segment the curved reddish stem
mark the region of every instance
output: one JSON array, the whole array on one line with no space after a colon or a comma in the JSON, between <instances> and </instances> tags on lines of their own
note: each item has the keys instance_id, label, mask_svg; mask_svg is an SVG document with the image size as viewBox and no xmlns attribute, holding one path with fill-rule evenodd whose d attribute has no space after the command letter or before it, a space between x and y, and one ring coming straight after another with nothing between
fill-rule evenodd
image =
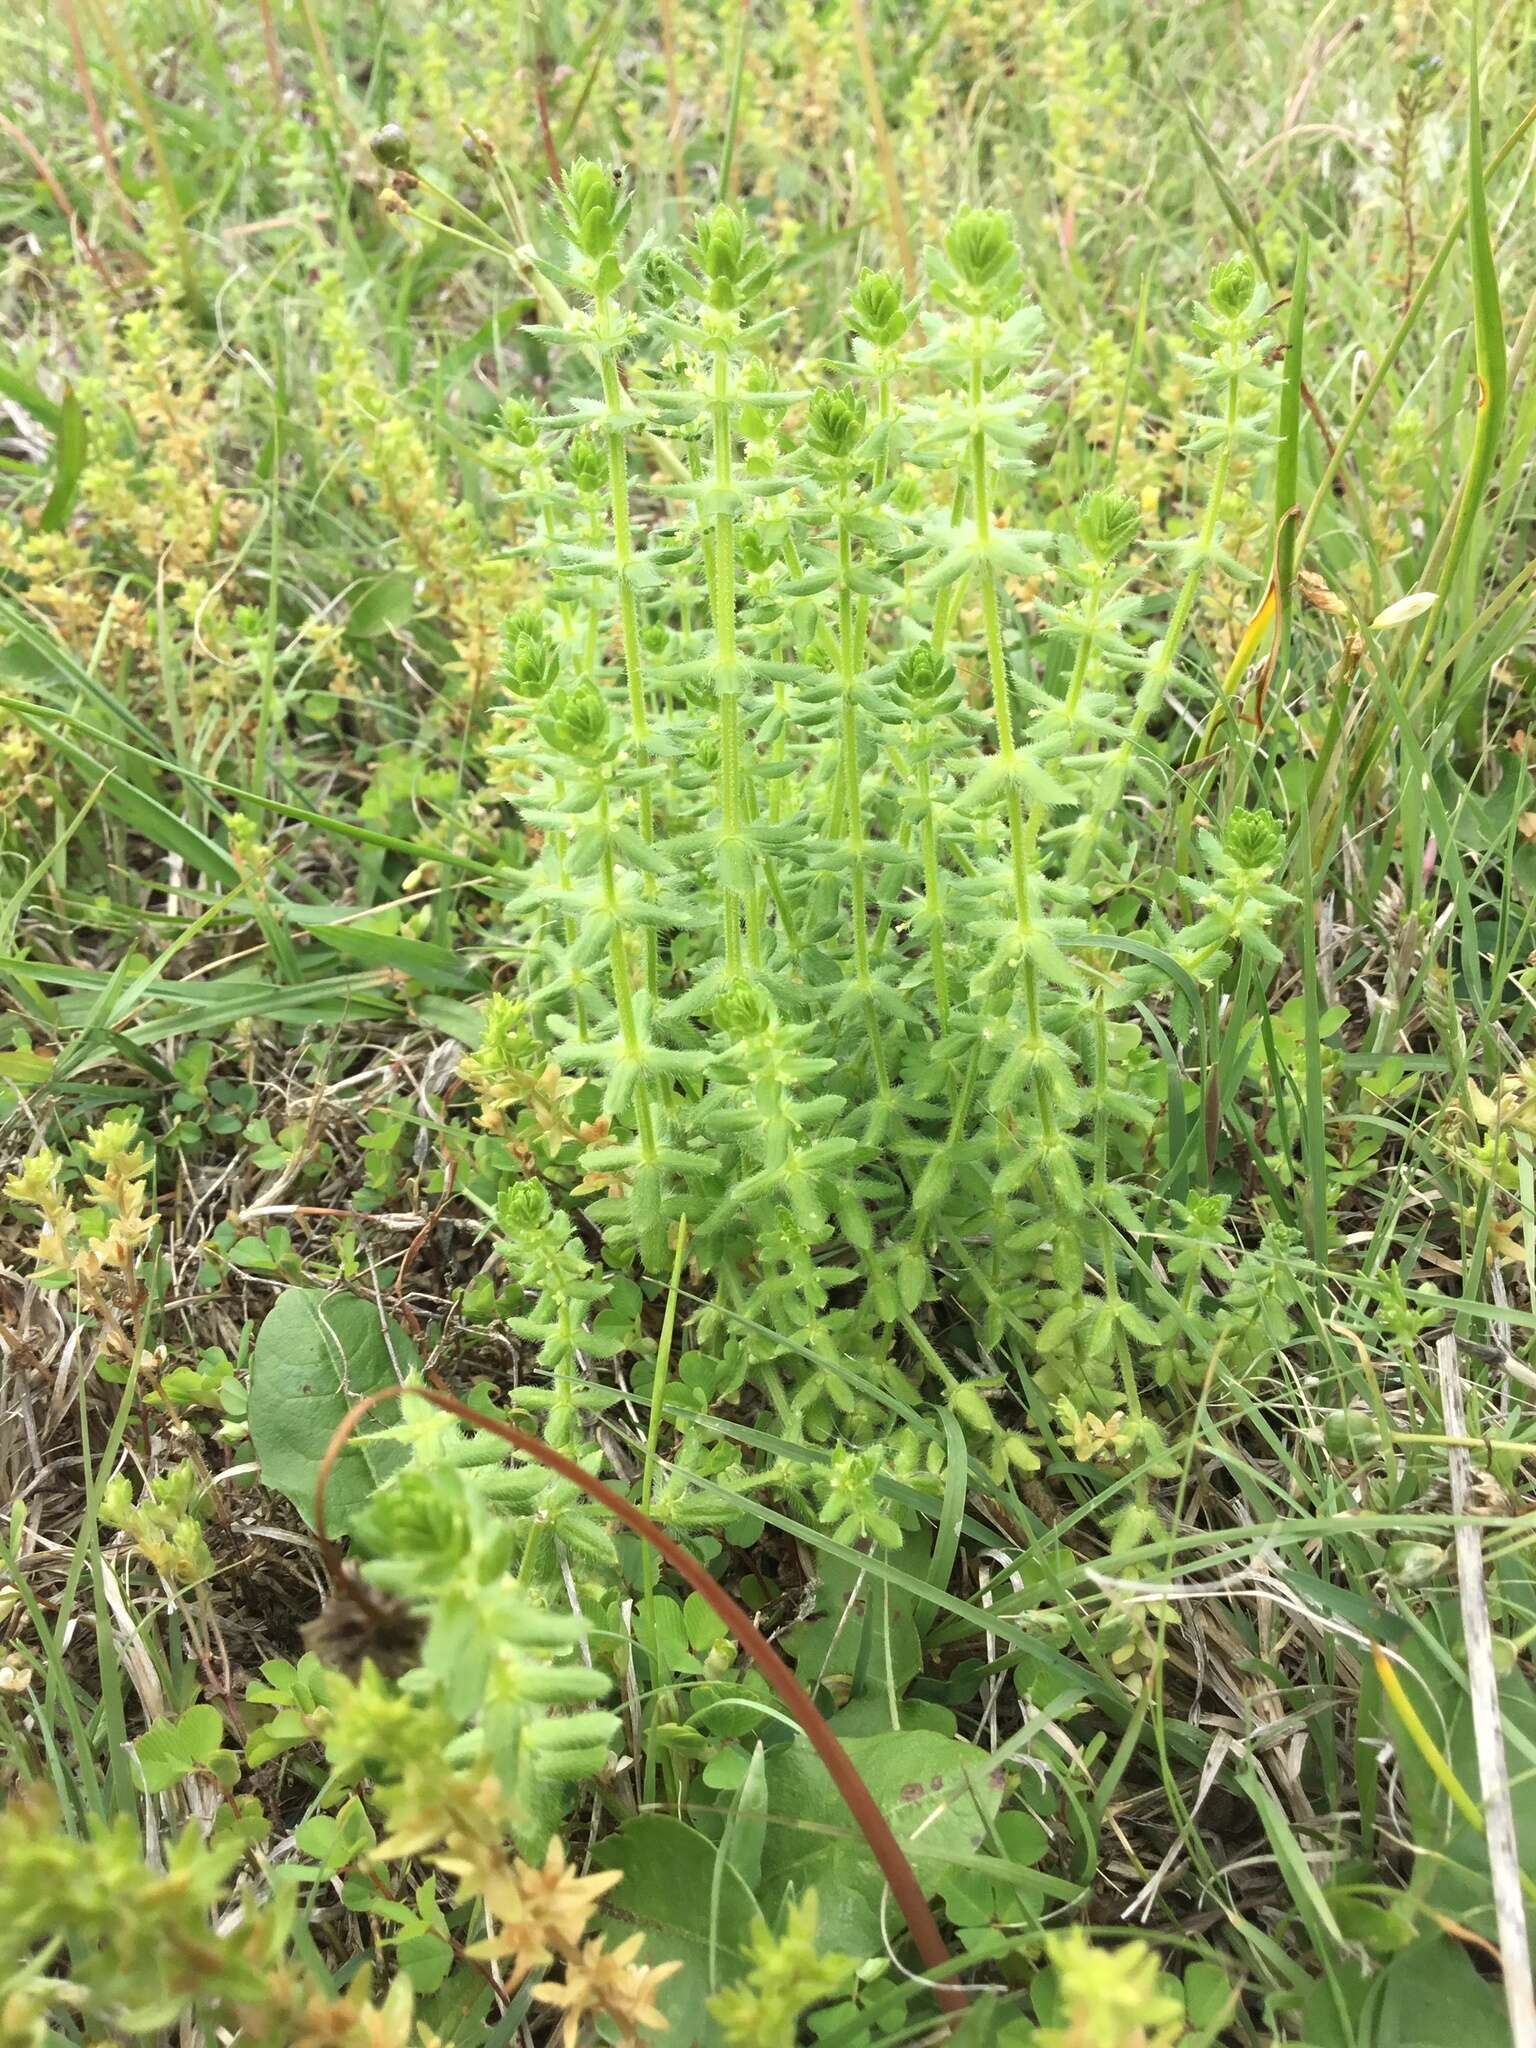
<instances>
[{"instance_id":1,"label":"curved reddish stem","mask_svg":"<svg viewBox=\"0 0 1536 2048\"><path fill-rule=\"evenodd\" d=\"M739 1642L811 1742L869 1846L906 1921L925 1970L944 1974L954 1962L909 1861L868 1787L804 1686L738 1603L703 1566L638 1507L537 1436L477 1410L443 1391L427 1387L392 1386L374 1391L356 1403L334 1431L317 1473L314 1525L333 1580L340 1576L341 1558L325 1527L324 1496L336 1459L361 1420L373 1407L410 1393L474 1428L486 1430L582 1490L649 1545L704 1599ZM954 1983L933 1986L942 2009L953 2014L965 2010L967 1993Z\"/></svg>"}]
</instances>

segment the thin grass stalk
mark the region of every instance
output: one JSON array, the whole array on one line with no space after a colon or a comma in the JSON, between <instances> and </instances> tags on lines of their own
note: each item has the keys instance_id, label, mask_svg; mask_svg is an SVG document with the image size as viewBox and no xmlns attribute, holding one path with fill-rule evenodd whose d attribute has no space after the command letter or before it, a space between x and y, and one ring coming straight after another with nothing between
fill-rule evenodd
<instances>
[{"instance_id":1,"label":"thin grass stalk","mask_svg":"<svg viewBox=\"0 0 1536 2048\"><path fill-rule=\"evenodd\" d=\"M135 110L150 155L175 248L185 297L189 308L199 320L206 315L207 305L198 277L193 252L174 178L150 101L111 18L111 6L104 0L86 0L96 27Z\"/></svg>"},{"instance_id":2,"label":"thin grass stalk","mask_svg":"<svg viewBox=\"0 0 1536 2048\"><path fill-rule=\"evenodd\" d=\"M916 291L918 275L902 193L883 104L883 99L870 41L863 0L848 0L850 23L890 216L891 226L908 292Z\"/></svg>"}]
</instances>

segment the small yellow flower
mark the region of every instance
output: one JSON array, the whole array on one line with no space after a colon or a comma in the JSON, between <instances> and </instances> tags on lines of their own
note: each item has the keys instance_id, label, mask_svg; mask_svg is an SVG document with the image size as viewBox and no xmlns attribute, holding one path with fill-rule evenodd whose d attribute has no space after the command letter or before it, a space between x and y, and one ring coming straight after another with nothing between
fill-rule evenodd
<instances>
[{"instance_id":1,"label":"small yellow flower","mask_svg":"<svg viewBox=\"0 0 1536 2048\"><path fill-rule=\"evenodd\" d=\"M629 2048L636 2043L639 2029L662 2031L668 2022L654 2000L655 1990L683 1966L677 1960L650 1967L637 1962L643 1937L636 1933L610 1952L601 1937L588 1941L568 1963L564 1983L535 1987L533 1999L563 2011L562 2048L576 2048L584 2020L605 2015L621 2029L621 2041Z\"/></svg>"},{"instance_id":2,"label":"small yellow flower","mask_svg":"<svg viewBox=\"0 0 1536 2048\"><path fill-rule=\"evenodd\" d=\"M1091 1411L1080 1412L1070 1400L1064 1397L1057 1404L1058 1422L1069 1441L1072 1455L1081 1463L1114 1464L1124 1455L1123 1439L1127 1418L1124 1409L1116 1409L1106 1420Z\"/></svg>"},{"instance_id":3,"label":"small yellow flower","mask_svg":"<svg viewBox=\"0 0 1536 2048\"><path fill-rule=\"evenodd\" d=\"M618 1871L579 1875L569 1867L561 1841L552 1840L543 1865L535 1868L517 1857L510 1865L486 1863L477 1874L476 1889L497 1928L469 1951L472 1955L512 1963L511 1982L517 1982L533 1968L544 1966L557 1955L571 1956L578 1951L596 1903L623 1875Z\"/></svg>"}]
</instances>

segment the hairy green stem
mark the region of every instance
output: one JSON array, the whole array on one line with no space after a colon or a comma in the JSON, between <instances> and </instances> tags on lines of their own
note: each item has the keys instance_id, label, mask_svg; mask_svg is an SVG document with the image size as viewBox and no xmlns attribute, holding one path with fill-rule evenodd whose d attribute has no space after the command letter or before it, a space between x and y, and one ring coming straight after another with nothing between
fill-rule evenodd
<instances>
[{"instance_id":1,"label":"hairy green stem","mask_svg":"<svg viewBox=\"0 0 1536 2048\"><path fill-rule=\"evenodd\" d=\"M650 762L650 734L642 663L638 610L632 576L634 557L630 512L627 455L623 419L624 403L617 368L609 345L599 349L599 364L607 419L605 426L610 506L619 589L621 633L632 735L638 767L647 769ZM642 779L638 792L639 830L647 846L654 842L653 798L649 779ZM647 990L654 1001L659 987L658 938L654 927L645 932L645 974ZM609 325L609 301L601 297L595 302L598 331L606 336Z\"/></svg>"},{"instance_id":2,"label":"hairy green stem","mask_svg":"<svg viewBox=\"0 0 1536 2048\"><path fill-rule=\"evenodd\" d=\"M1028 1038L1038 1046L1043 1036L1038 970L1030 944L1035 924L1030 875L1038 828L1026 825L1015 768L1017 753L1007 664L1003 647L996 575L987 556L991 543L991 485L984 427L977 425L969 440L976 543L984 561L981 594L990 686L998 748L1005 776L1005 802L1014 903L1021 948L1020 979ZM1058 1135L1056 1106L1045 1074L1037 1063L1034 1074L1034 1096L1044 1138L1049 1145ZM979 411L984 395L982 365L979 348L971 364L971 402Z\"/></svg>"},{"instance_id":3,"label":"hairy green stem","mask_svg":"<svg viewBox=\"0 0 1536 2048\"><path fill-rule=\"evenodd\" d=\"M605 908L610 922L609 949L611 979L623 1058L636 1071L633 1098L642 1171L651 1174L659 1186L660 1166L656 1111L648 1078L643 1069L644 1049L638 1027L618 891L609 791L604 783L599 800L599 823L602 836L601 876Z\"/></svg>"},{"instance_id":4,"label":"hairy green stem","mask_svg":"<svg viewBox=\"0 0 1536 2048\"><path fill-rule=\"evenodd\" d=\"M734 524L731 512L723 507L715 513L713 536L713 572L709 582L714 615L720 758L719 785L722 836L727 870L742 843L743 811L739 677L736 621ZM731 493L734 475L728 350L722 342L715 347L712 408L714 485L718 493ZM742 969L743 900L752 926L747 939L753 965L760 964L761 944L754 891L740 892L726 873L722 874L722 925L727 973L737 975Z\"/></svg>"},{"instance_id":5,"label":"hairy green stem","mask_svg":"<svg viewBox=\"0 0 1536 2048\"><path fill-rule=\"evenodd\" d=\"M880 1099L888 1107L891 1096L890 1077L876 1008L871 993L872 981L868 929L867 862L860 769L857 705L857 636L852 587L852 542L845 487L838 518L839 582L838 594L840 703L841 781L852 895L851 913L856 985L860 988L867 1035Z\"/></svg>"}]
</instances>

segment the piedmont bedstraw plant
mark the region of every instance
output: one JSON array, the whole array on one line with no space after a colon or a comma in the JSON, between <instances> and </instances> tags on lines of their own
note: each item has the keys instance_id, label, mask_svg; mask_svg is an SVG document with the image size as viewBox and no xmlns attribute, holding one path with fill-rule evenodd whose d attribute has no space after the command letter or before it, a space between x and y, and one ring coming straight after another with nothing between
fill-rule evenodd
<instances>
[{"instance_id":1,"label":"piedmont bedstraw plant","mask_svg":"<svg viewBox=\"0 0 1536 2048\"><path fill-rule=\"evenodd\" d=\"M767 339L768 326L753 319L754 305L768 280L768 264L741 214L723 205L705 216L672 276L680 312L691 305L692 319L658 314L657 325L680 343L686 368L696 379L693 413L708 423L709 470L692 489L714 639L705 688L715 703L718 812L712 834L718 876L723 970L728 976L741 972L745 926L746 957L755 971L764 967L762 914L756 871L760 838L752 832L750 771L743 755L742 703L748 675L738 637L736 527L751 497L775 486L759 477L750 483L736 475L736 441L741 430L745 395L741 380L753 346ZM769 394L753 390L751 411L761 415Z\"/></svg>"},{"instance_id":2,"label":"piedmont bedstraw plant","mask_svg":"<svg viewBox=\"0 0 1536 2048\"><path fill-rule=\"evenodd\" d=\"M1129 970L1103 910L1126 863L1119 808L1176 679L1201 577L1244 573L1220 546L1235 461L1269 446L1262 292L1244 258L1217 268L1192 362L1215 401L1190 450L1209 476L1197 531L1173 550L1177 584L1164 630L1153 637L1135 504L1109 487L1089 493L1063 532L1031 522L1030 459L1047 430L1039 362L1047 338L1004 214L965 208L927 258L927 287L913 301L883 272L861 273L846 311L842 354L805 362L780 346L773 264L741 212L718 205L675 248L631 240L625 179L579 161L568 167L554 218L561 244L538 265L564 315L565 372L536 448L522 413L508 416L529 488L517 519L546 594L509 619L491 764L530 849L506 882L505 950L518 964L520 1069L592 1098L577 1183L559 1144L518 1148L559 1206L601 1234L606 1262L658 1286L686 1218L694 1341L729 1391L748 1364L788 1439L866 1441L886 1426L884 1403L927 1385L951 1407L983 1463L1030 1469L1042 1437L1134 1473L1141 1508L1169 1458L1144 1393L1183 1380L1160 1362L1172 1307L1132 1261L1165 1088L1132 1005L1152 968ZM1290 901L1272 881L1273 829L1260 815L1201 841L1209 875L1187 884L1198 918L1182 931L1149 921L1145 940L1210 985L1239 953L1268 959L1267 925ZM940 1271L989 1348L1022 1339L1057 1423L1037 1403L1023 1432L999 1415L999 1380L954 1370L921 1327ZM1227 1268L1212 1259L1178 1272L1180 1329L1220 1315ZM564 1431L579 1411L568 1333L550 1360ZM790 1486L820 1511L832 1481L812 1467ZM568 1308L557 1288L528 1325L559 1331ZM494 1090L492 1032L465 1072Z\"/></svg>"}]
</instances>

